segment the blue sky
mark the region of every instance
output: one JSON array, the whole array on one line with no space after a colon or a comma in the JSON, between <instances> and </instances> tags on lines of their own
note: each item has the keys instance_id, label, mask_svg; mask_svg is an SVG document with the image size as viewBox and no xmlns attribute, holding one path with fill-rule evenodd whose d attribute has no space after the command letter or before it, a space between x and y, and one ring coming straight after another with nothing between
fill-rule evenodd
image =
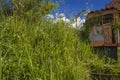
<instances>
[{"instance_id":1,"label":"blue sky","mask_svg":"<svg viewBox=\"0 0 120 80\"><path fill-rule=\"evenodd\" d=\"M105 8L105 4L109 3L113 0L57 0L59 1L59 5L58 9L53 12L64 13L70 17L72 17L78 13L80 11L84 9L89 8L92 10L96 10L100 9Z\"/></svg>"},{"instance_id":2,"label":"blue sky","mask_svg":"<svg viewBox=\"0 0 120 80\"><path fill-rule=\"evenodd\" d=\"M59 8L58 6L57 10L53 11L53 13L57 13L55 12L59 13L63 13L68 16L70 17L74 17L77 13L84 9L88 8L92 10L96 10L101 9L105 7L105 4L109 3L113 0L55 0L53 1L58 1L59 3ZM11 1L9 0L3 0L7 3L8 3ZM11 4L8 5L11 7Z\"/></svg>"}]
</instances>

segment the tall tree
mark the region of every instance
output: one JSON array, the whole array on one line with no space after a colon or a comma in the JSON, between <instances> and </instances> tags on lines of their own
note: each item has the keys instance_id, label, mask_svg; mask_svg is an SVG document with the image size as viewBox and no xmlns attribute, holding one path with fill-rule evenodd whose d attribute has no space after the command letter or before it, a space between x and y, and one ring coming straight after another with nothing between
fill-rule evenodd
<instances>
[{"instance_id":1,"label":"tall tree","mask_svg":"<svg viewBox=\"0 0 120 80\"><path fill-rule=\"evenodd\" d=\"M26 18L31 18L38 19L38 18L47 14L51 12L56 6L56 4L51 0L46 0L48 1L44 0L0 0L1 10L1 11L5 13L10 14L9 12L11 11L13 14L13 15L25 18L28 19Z\"/></svg>"},{"instance_id":2,"label":"tall tree","mask_svg":"<svg viewBox=\"0 0 120 80\"><path fill-rule=\"evenodd\" d=\"M13 8L15 9L12 9L18 13L16 14L20 13L21 14L22 13L31 12L35 14L39 14L44 15L49 14L47 13L51 12L52 9L55 8L55 4L51 1L39 0L11 0L12 4L13 4Z\"/></svg>"}]
</instances>

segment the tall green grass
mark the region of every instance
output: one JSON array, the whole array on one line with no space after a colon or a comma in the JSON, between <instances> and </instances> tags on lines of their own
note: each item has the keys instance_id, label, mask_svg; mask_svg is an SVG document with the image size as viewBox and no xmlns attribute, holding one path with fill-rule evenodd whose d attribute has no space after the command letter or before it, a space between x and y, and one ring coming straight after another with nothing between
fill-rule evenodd
<instances>
[{"instance_id":1,"label":"tall green grass","mask_svg":"<svg viewBox=\"0 0 120 80\"><path fill-rule=\"evenodd\" d=\"M9 17L4 18L3 17L1 22L0 23L0 41L1 61L1 67L2 71L1 80L84 80L89 78L89 69L87 69L85 65L82 61L85 60L85 55L87 59L87 57L89 49L89 45L88 47L83 41L82 42L76 32L73 28L68 27L68 25L61 21L55 24L48 20L42 19L41 20L39 24L26 22L25 20L21 18L22 19L13 16L9 16Z\"/></svg>"},{"instance_id":2,"label":"tall green grass","mask_svg":"<svg viewBox=\"0 0 120 80\"><path fill-rule=\"evenodd\" d=\"M89 80L90 78L90 74L91 72L103 74L109 73L110 74L118 73L120 68L120 64L119 60L117 64L110 64L109 61L106 64L104 57L100 58L97 54L93 54L89 45L90 44L86 44L81 37L78 32L74 29L68 26L71 26L61 21L59 21L56 23L54 23L48 20L41 18L40 21L31 23L31 22L32 21L28 22L24 19L16 16L0 16L0 54L1 76L1 80Z\"/></svg>"}]
</instances>

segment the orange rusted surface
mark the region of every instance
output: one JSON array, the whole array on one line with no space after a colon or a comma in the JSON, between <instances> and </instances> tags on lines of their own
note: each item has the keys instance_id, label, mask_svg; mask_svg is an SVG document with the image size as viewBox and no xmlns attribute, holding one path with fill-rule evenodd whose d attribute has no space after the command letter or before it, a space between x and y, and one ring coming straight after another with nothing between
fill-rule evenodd
<instances>
[{"instance_id":1,"label":"orange rusted surface","mask_svg":"<svg viewBox=\"0 0 120 80\"><path fill-rule=\"evenodd\" d=\"M108 9L113 8L117 8L115 9L120 10L120 0L112 0L112 2L106 5L106 8L110 8Z\"/></svg>"},{"instance_id":2,"label":"orange rusted surface","mask_svg":"<svg viewBox=\"0 0 120 80\"><path fill-rule=\"evenodd\" d=\"M99 11L103 12L102 15L109 14L115 14L119 11L115 9L100 9L102 10L97 11L99 10L95 11L93 11L89 13L88 14L87 18L98 17L96 16L101 16L99 12Z\"/></svg>"},{"instance_id":3,"label":"orange rusted surface","mask_svg":"<svg viewBox=\"0 0 120 80\"><path fill-rule=\"evenodd\" d=\"M118 45L120 45L120 39L118 39Z\"/></svg>"},{"instance_id":4,"label":"orange rusted surface","mask_svg":"<svg viewBox=\"0 0 120 80\"><path fill-rule=\"evenodd\" d=\"M98 47L107 46L117 46L117 44L104 44L104 41L100 40L98 41L91 41L90 45L94 47Z\"/></svg>"},{"instance_id":5,"label":"orange rusted surface","mask_svg":"<svg viewBox=\"0 0 120 80\"><path fill-rule=\"evenodd\" d=\"M96 47L100 46L104 46L104 41L102 40L99 40L95 41L91 41L90 45Z\"/></svg>"},{"instance_id":6,"label":"orange rusted surface","mask_svg":"<svg viewBox=\"0 0 120 80\"><path fill-rule=\"evenodd\" d=\"M117 44L104 44L104 46L117 46Z\"/></svg>"},{"instance_id":7,"label":"orange rusted surface","mask_svg":"<svg viewBox=\"0 0 120 80\"><path fill-rule=\"evenodd\" d=\"M110 25L105 25L107 26L103 26L104 34L104 40L105 44L112 44L112 30Z\"/></svg>"}]
</instances>

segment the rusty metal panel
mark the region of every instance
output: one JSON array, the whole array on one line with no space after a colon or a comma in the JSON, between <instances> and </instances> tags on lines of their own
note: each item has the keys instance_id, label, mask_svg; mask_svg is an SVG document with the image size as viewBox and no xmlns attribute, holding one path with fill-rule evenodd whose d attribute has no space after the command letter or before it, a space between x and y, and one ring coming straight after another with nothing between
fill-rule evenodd
<instances>
[{"instance_id":1,"label":"rusty metal panel","mask_svg":"<svg viewBox=\"0 0 120 80\"><path fill-rule=\"evenodd\" d=\"M112 0L112 2L108 4L106 4L106 8L110 8L108 9L113 8L114 8L118 10L120 10L120 5L119 7L120 3L120 0Z\"/></svg>"},{"instance_id":2,"label":"rusty metal panel","mask_svg":"<svg viewBox=\"0 0 120 80\"><path fill-rule=\"evenodd\" d=\"M96 17L101 16L101 19L99 24L97 24L102 26L96 26L91 27L90 31L90 35L89 35L91 43L90 43L93 47L96 46L120 46L120 31L117 33L114 32L115 30L116 29L111 27L115 27L117 26L112 26L112 23L116 24L118 22L118 18L120 14L119 12L120 8L120 0L114 0L109 4L107 4L105 9L98 10L94 11L91 11L87 16L87 18L88 20ZM98 12L101 11L102 11L102 14ZM96 23L94 24L96 25ZM111 15L113 16L110 16Z\"/></svg>"},{"instance_id":3,"label":"rusty metal panel","mask_svg":"<svg viewBox=\"0 0 120 80\"><path fill-rule=\"evenodd\" d=\"M90 31L90 36L89 34L90 38L91 44L93 46L103 46L104 42L104 36L102 28L102 26L93 26Z\"/></svg>"},{"instance_id":4,"label":"rusty metal panel","mask_svg":"<svg viewBox=\"0 0 120 80\"><path fill-rule=\"evenodd\" d=\"M101 26L93 26L90 31L90 37L91 45L94 46L99 46L112 45L117 43L113 43L113 39L111 38L113 38L111 25L109 24L105 24ZM116 42L116 41L115 40L115 42Z\"/></svg>"},{"instance_id":5,"label":"rusty metal panel","mask_svg":"<svg viewBox=\"0 0 120 80\"><path fill-rule=\"evenodd\" d=\"M118 46L120 46L120 39L118 39Z\"/></svg>"},{"instance_id":6,"label":"rusty metal panel","mask_svg":"<svg viewBox=\"0 0 120 80\"><path fill-rule=\"evenodd\" d=\"M104 40L98 40L94 41L91 41L90 45L94 47L104 46Z\"/></svg>"},{"instance_id":7,"label":"rusty metal panel","mask_svg":"<svg viewBox=\"0 0 120 80\"><path fill-rule=\"evenodd\" d=\"M106 25L102 28L104 28L104 43L107 44L112 44L112 31L111 26L107 25Z\"/></svg>"}]
</instances>

